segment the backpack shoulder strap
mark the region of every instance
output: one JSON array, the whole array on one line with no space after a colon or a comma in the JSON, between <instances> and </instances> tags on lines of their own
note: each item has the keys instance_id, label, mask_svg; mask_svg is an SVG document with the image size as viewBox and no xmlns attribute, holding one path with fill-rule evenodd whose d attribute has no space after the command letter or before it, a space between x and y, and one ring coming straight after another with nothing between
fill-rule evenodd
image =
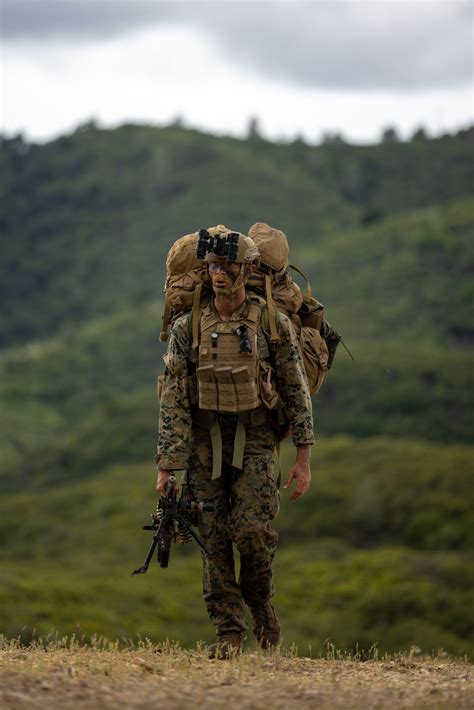
<instances>
[{"instance_id":1,"label":"backpack shoulder strap","mask_svg":"<svg viewBox=\"0 0 474 710\"><path fill-rule=\"evenodd\" d=\"M163 323L159 338L160 342L167 342L169 335L169 329L171 309L170 304L168 298L166 298L162 320Z\"/></svg>"},{"instance_id":2,"label":"backpack shoulder strap","mask_svg":"<svg viewBox=\"0 0 474 710\"><path fill-rule=\"evenodd\" d=\"M279 341L280 339L276 323L276 309L273 298L272 291L272 285L271 278L269 274L265 274L265 291L268 314L269 322L270 333L270 337L271 341Z\"/></svg>"},{"instance_id":3,"label":"backpack shoulder strap","mask_svg":"<svg viewBox=\"0 0 474 710\"><path fill-rule=\"evenodd\" d=\"M201 307L200 303L202 287L202 281L195 286L193 298L193 304L190 317L190 324L192 335L192 349L195 350L199 347L200 329L200 323Z\"/></svg>"}]
</instances>

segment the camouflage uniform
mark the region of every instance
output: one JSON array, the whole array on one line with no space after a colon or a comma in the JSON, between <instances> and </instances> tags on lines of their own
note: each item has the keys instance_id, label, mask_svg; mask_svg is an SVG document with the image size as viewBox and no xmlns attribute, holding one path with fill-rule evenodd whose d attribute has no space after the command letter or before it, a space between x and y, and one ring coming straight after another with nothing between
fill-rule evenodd
<instances>
[{"instance_id":1,"label":"camouflage uniform","mask_svg":"<svg viewBox=\"0 0 474 710\"><path fill-rule=\"evenodd\" d=\"M278 430L271 413L262 406L250 413L246 426L246 438L242 471L232 466L236 415L218 414L222 435L223 461L221 476L212 480L212 444L206 419L212 419L217 415L198 409L194 403L192 368L193 357L188 314L174 323L169 344L161 401L159 433L156 461L160 469L169 470L187 469L191 490L198 499L210 499L216 503L216 511L201 514L199 531L210 553L208 558L204 557L203 590L208 612L219 636L234 632L240 633L246 629L244 602L251 606L253 601L268 600L272 594L272 563L277 546L278 534L269 524L279 510L279 493L274 479L275 449L278 439ZM297 339L287 317L278 313L277 324L281 340L270 344L259 325L257 339L260 358L270 360L276 374L281 395L287 410L293 441L296 446L314 443L311 402ZM236 583L232 546L234 542L240 554L240 580ZM248 300L232 315L231 320L239 321L249 310Z\"/></svg>"}]
</instances>

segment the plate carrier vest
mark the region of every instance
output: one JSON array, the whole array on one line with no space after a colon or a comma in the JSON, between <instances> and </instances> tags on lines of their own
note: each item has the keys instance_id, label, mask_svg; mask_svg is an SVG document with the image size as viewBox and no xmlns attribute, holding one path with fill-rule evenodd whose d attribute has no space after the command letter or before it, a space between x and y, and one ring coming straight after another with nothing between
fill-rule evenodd
<instances>
[{"instance_id":1,"label":"plate carrier vest","mask_svg":"<svg viewBox=\"0 0 474 710\"><path fill-rule=\"evenodd\" d=\"M261 389L267 386L262 380L262 367L264 372L271 369L264 358L270 353L260 353L257 335L262 316L262 299L253 296L246 313L238 320L222 321L210 304L202 310L199 320L199 333L195 364L198 409L194 412L194 421L204 428L209 430L213 453L213 464L212 479L220 477L222 468L222 438L219 420L220 416L235 416L236 424L232 465L242 470L247 427L260 425L268 422L269 397L261 397Z\"/></svg>"},{"instance_id":2,"label":"plate carrier vest","mask_svg":"<svg viewBox=\"0 0 474 710\"><path fill-rule=\"evenodd\" d=\"M198 365L196 370L198 393L198 405L200 409L226 413L237 413L254 409L261 405L258 382L259 372L259 357L257 345L257 330L261 310L258 305L250 304L247 317L236 321L222 321L212 308L208 307L202 313L200 326L201 334L198 352Z\"/></svg>"}]
</instances>

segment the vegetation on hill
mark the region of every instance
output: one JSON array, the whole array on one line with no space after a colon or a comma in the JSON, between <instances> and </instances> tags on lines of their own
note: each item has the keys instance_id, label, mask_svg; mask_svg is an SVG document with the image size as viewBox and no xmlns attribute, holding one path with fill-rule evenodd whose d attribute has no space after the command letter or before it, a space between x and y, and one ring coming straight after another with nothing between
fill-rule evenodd
<instances>
[{"instance_id":1,"label":"vegetation on hill","mask_svg":"<svg viewBox=\"0 0 474 710\"><path fill-rule=\"evenodd\" d=\"M384 440L361 442L345 438L320 443L313 459L314 484L308 496L294 505L282 491L282 511L276 523L282 539L276 565L277 605L285 627L285 643L296 642L300 649L321 649L328 638L339 648L369 647L376 642L381 650L395 651L415 643L427 652L441 648L453 654L473 654L474 620L470 598L474 581L471 555L474 525L470 496L469 447L441 447L429 444ZM32 633L33 626L42 635L55 628L61 634L74 632L77 624L88 637L94 633L117 637L149 636L156 641L169 636L189 645L212 635L200 591L200 555L196 545L173 547L169 570L160 570L155 561L146 575L131 578L131 572L143 562L152 535L141 530L155 504L154 477L151 465L120 465L97 471L87 480L60 483L53 490L20 492L0 500L0 534L4 542L0 626L9 635ZM284 470L288 461L289 452L284 454Z\"/></svg>"},{"instance_id":2,"label":"vegetation on hill","mask_svg":"<svg viewBox=\"0 0 474 710\"><path fill-rule=\"evenodd\" d=\"M129 575L142 561L150 538L140 529L154 505L153 461L157 415L155 384L165 346L158 344L165 254L176 236L220 222L244 231L255 221L266 221L288 232L292 261L308 272L316 295L325 303L327 318L341 331L356 360L351 361L341 346L327 382L313 402L319 440L313 456L314 483L309 495L293 506L284 498L280 519L281 547L276 566L279 607L288 643L320 649L328 638L344 650L378 643L382 650L394 651L415 644L427 652L441 647L450 653L474 655L472 610L474 526L472 496L472 289L474 209L470 200L474 167L469 153L474 129L437 139L374 146L274 144L256 138L246 141L208 136L176 126L163 129L130 125L108 132L88 126L44 146L28 145L17 139L6 140L0 157L2 254L0 333L0 533L4 542L1 552L0 629L8 635L74 631L77 624L86 635L173 637L189 645L210 635L201 595L199 550L190 546L173 551L172 566L132 580ZM293 453L287 443L282 450L283 474Z\"/></svg>"},{"instance_id":3,"label":"vegetation on hill","mask_svg":"<svg viewBox=\"0 0 474 710\"><path fill-rule=\"evenodd\" d=\"M473 129L435 140L365 146L338 144L310 147L303 144L277 145L259 140L242 141L205 135L177 127L161 128L127 126L114 130L83 129L46 145L26 145L16 140L5 141L0 160L2 179L0 227L6 238L2 247L0 345L40 338L58 331L62 326L153 299L163 284L164 255L175 238L197 228L223 222L244 231L255 221L263 220L282 228L290 237L292 249L305 244L305 258L319 258L319 246L339 233L346 233L395 214L425 210L471 195L474 168L470 153ZM345 270L344 254L335 249L332 265L340 254L343 267L330 272L320 298L329 304L336 300L338 282L362 267L365 274L370 265L379 265L381 247L370 235L356 252L350 248L349 273ZM432 251L428 228L424 226L425 239L416 248L420 256L419 274L426 274L425 257L434 269L431 292L437 291L437 271L443 268L443 254L452 246L449 258L457 259L457 231L435 226L438 242ZM417 256L404 241L405 224L388 222L397 235L386 257L400 244L401 253L396 260L401 267ZM390 292L406 275L387 260ZM371 280L358 293L349 293L338 303L361 299ZM406 228L414 232L409 218Z\"/></svg>"},{"instance_id":4,"label":"vegetation on hill","mask_svg":"<svg viewBox=\"0 0 474 710\"><path fill-rule=\"evenodd\" d=\"M159 304L151 303L65 331L59 337L4 351L0 356L0 420L3 434L0 444L0 491L17 490L26 485L38 488L56 481L84 478L108 462L153 460L158 413L155 382L162 365L160 354L165 350L158 342ZM473 419L471 358L469 352L442 352L430 346L408 348L400 343L355 341L350 343L356 358L353 363L341 347L326 383L314 401L316 427L320 436L343 432L361 437L380 435L450 442L467 442L471 440Z\"/></svg>"}]
</instances>

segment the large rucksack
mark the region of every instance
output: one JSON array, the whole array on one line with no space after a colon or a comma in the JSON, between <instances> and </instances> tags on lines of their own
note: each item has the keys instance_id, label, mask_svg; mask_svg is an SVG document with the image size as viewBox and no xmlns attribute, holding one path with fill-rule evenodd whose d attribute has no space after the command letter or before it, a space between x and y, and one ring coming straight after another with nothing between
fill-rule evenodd
<instances>
[{"instance_id":1,"label":"large rucksack","mask_svg":"<svg viewBox=\"0 0 474 710\"><path fill-rule=\"evenodd\" d=\"M266 308L262 308L262 326L269 343L279 341L276 312L280 311L289 317L298 337L311 395L317 394L331 366L341 337L324 318L323 305L313 297L308 279L299 268L289 265L289 251L287 238L282 231L260 222L253 225L248 233L259 249L260 257L258 270L250 275L245 288L266 302ZM209 302L212 291L205 264L196 258L195 252L199 231L177 239L169 251L166 264L167 272L164 291L166 296L162 331L159 338L163 341L167 340L169 327L177 317L191 310L190 326L193 339L193 347L197 348L199 341L200 310ZM289 268L295 269L306 281L307 286L305 294L289 273ZM228 231L224 224L207 229L211 235Z\"/></svg>"}]
</instances>

